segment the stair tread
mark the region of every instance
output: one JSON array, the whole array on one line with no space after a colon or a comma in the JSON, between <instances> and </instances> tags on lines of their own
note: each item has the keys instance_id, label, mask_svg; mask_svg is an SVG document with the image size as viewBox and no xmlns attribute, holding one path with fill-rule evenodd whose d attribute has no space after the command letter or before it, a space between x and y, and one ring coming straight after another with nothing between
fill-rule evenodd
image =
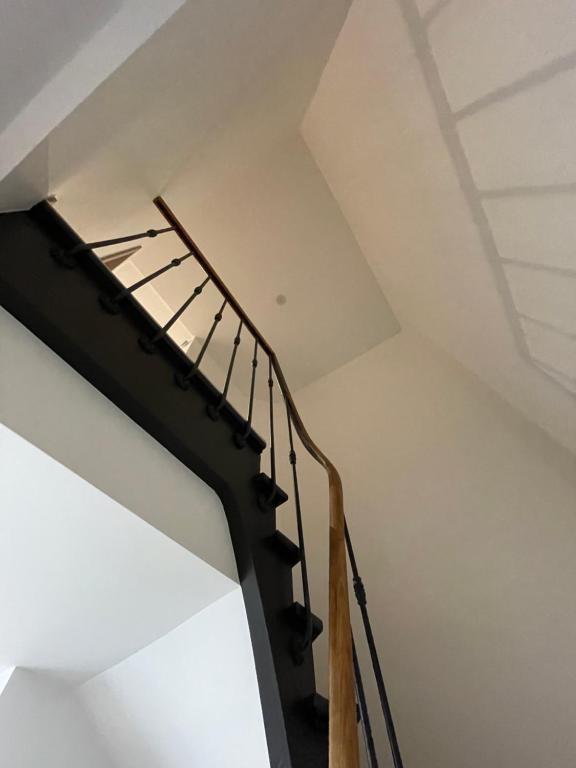
<instances>
[{"instance_id":1,"label":"stair tread","mask_svg":"<svg viewBox=\"0 0 576 768\"><path fill-rule=\"evenodd\" d=\"M292 629L298 632L304 633L306 628L306 610L304 606L298 602L294 602L286 611L286 617ZM323 632L323 621L312 612L312 642Z\"/></svg>"},{"instance_id":2,"label":"stair tread","mask_svg":"<svg viewBox=\"0 0 576 768\"><path fill-rule=\"evenodd\" d=\"M327 732L329 721L329 700L320 694L315 692L304 700L301 705L300 710L305 719L312 724L315 729ZM356 717L358 723L361 719L360 707L356 704Z\"/></svg>"},{"instance_id":3,"label":"stair tread","mask_svg":"<svg viewBox=\"0 0 576 768\"><path fill-rule=\"evenodd\" d=\"M288 565L294 567L301 559L301 552L299 547L290 539L280 531L276 530L273 534L266 539L268 546L276 552L280 559Z\"/></svg>"},{"instance_id":4,"label":"stair tread","mask_svg":"<svg viewBox=\"0 0 576 768\"><path fill-rule=\"evenodd\" d=\"M288 500L288 496L286 492L276 484L273 485L271 478L265 473L259 473L254 479L254 484L259 494L259 499L261 502L261 506L265 506L270 509L274 509L283 504Z\"/></svg>"},{"instance_id":5,"label":"stair tread","mask_svg":"<svg viewBox=\"0 0 576 768\"><path fill-rule=\"evenodd\" d=\"M303 701L300 709L301 713L305 720L311 724L316 730L328 733L329 717L329 702L327 698L315 692Z\"/></svg>"}]
</instances>

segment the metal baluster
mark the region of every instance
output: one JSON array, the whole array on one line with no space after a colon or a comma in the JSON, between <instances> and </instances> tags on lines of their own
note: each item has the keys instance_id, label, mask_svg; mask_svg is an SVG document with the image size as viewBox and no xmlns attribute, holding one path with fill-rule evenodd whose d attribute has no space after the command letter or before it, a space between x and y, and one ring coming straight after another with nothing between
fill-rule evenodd
<instances>
[{"instance_id":1,"label":"metal baluster","mask_svg":"<svg viewBox=\"0 0 576 768\"><path fill-rule=\"evenodd\" d=\"M208 276L201 284L196 287L191 295L182 305L165 325L152 337L140 337L139 341L140 345L146 352L151 353L155 352L155 346L159 340L165 337L170 329L199 294L200 295L206 285L210 280Z\"/></svg>"},{"instance_id":2,"label":"metal baluster","mask_svg":"<svg viewBox=\"0 0 576 768\"><path fill-rule=\"evenodd\" d=\"M257 353L258 351L258 340L255 338L253 358L251 363L252 369L248 416L246 422L245 428L243 432L239 432L234 435L234 441L237 447L241 448L245 447L247 439L251 431L253 408L255 389L256 370L258 365Z\"/></svg>"},{"instance_id":3,"label":"metal baluster","mask_svg":"<svg viewBox=\"0 0 576 768\"><path fill-rule=\"evenodd\" d=\"M93 242L87 244L81 243L68 250L58 249L52 249L51 255L63 265L69 268L73 268L76 264L75 257L82 253L95 249L124 243L145 238L153 238L161 234L168 232L173 231L174 227L167 227L158 230L152 229L132 235L106 240Z\"/></svg>"},{"instance_id":4,"label":"metal baluster","mask_svg":"<svg viewBox=\"0 0 576 768\"><path fill-rule=\"evenodd\" d=\"M227 304L227 300L224 301L218 312L215 314L213 323L207 336L202 346L198 356L191 369L184 375L177 373L175 377L175 381L181 388L186 390L190 388L191 382L197 373L201 362L208 347L218 324L222 319L224 310Z\"/></svg>"},{"instance_id":5,"label":"metal baluster","mask_svg":"<svg viewBox=\"0 0 576 768\"><path fill-rule=\"evenodd\" d=\"M276 495L276 461L275 442L274 419L274 409L273 405L274 397L273 390L274 382L273 378L272 359L269 354L269 370L268 374L269 402L270 439L270 478L271 482L269 495L260 499L260 505L267 509L273 502Z\"/></svg>"},{"instance_id":6,"label":"metal baluster","mask_svg":"<svg viewBox=\"0 0 576 768\"><path fill-rule=\"evenodd\" d=\"M233 348L226 377L224 389L220 398L216 405L208 405L207 408L208 415L214 420L218 419L221 410L227 399L227 395L231 379L238 348L241 342L241 333L243 325L242 319L239 324L237 333L233 341Z\"/></svg>"},{"instance_id":7,"label":"metal baluster","mask_svg":"<svg viewBox=\"0 0 576 768\"><path fill-rule=\"evenodd\" d=\"M99 297L100 304L111 314L117 314L121 309L120 304L121 300L161 275L170 270L178 266L193 254L189 253L181 257L175 258L168 264L145 277L129 286L124 288L114 296L110 296L103 294Z\"/></svg>"},{"instance_id":8,"label":"metal baluster","mask_svg":"<svg viewBox=\"0 0 576 768\"><path fill-rule=\"evenodd\" d=\"M347 525L345 525L345 536L347 549L353 576L353 583L355 595L360 609L368 644L372 664L389 741L390 747L395 768L403 768L403 764L392 715L382 673L368 613L366 592L359 573Z\"/></svg>"},{"instance_id":9,"label":"metal baluster","mask_svg":"<svg viewBox=\"0 0 576 768\"><path fill-rule=\"evenodd\" d=\"M366 749L369 758L370 768L378 768L378 762L373 737L369 713L367 705L363 682L355 645L353 640L353 660L357 697L361 715L362 725Z\"/></svg>"},{"instance_id":10,"label":"metal baluster","mask_svg":"<svg viewBox=\"0 0 576 768\"><path fill-rule=\"evenodd\" d=\"M293 655L298 663L302 663L304 659L304 652L312 643L312 616L305 546L297 468L297 456L294 447L291 413L287 401L285 400L290 448L289 459L292 469L292 474L299 546L301 555L301 569L304 605L306 614L306 624L304 637L293 644Z\"/></svg>"}]
</instances>

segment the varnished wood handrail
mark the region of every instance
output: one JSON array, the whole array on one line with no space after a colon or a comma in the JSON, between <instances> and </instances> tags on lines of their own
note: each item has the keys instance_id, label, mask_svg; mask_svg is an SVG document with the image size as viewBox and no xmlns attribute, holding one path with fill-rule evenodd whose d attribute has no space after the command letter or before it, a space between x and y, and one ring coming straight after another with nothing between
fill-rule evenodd
<instances>
[{"instance_id":1,"label":"varnished wood handrail","mask_svg":"<svg viewBox=\"0 0 576 768\"><path fill-rule=\"evenodd\" d=\"M329 564L329 768L359 768L359 759L351 631L345 538L345 525L342 484L340 476L336 468L311 438L298 411L279 362L272 348L248 316L161 196L157 196L153 202L185 246L191 252L239 318L250 331L261 347L269 356L280 387L292 417L295 429L303 445L313 458L323 466L327 473L329 489L330 558Z\"/></svg>"}]
</instances>

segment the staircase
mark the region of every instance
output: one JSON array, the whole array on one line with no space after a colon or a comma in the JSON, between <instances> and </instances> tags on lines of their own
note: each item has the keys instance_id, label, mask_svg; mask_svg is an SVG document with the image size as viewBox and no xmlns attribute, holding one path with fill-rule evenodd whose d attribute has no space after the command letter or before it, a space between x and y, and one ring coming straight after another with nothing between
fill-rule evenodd
<instances>
[{"instance_id":1,"label":"staircase","mask_svg":"<svg viewBox=\"0 0 576 768\"><path fill-rule=\"evenodd\" d=\"M166 218L167 228L118 239L116 243L175 232L186 246L187 253L127 290L93 251L111 241L86 245L49 205L42 202L29 211L0 215L0 303L76 370L218 493L226 511L251 633L270 758L272 768L358 768L356 696L360 706L370 764L378 765L350 630L341 489L336 471L307 435L275 355L162 199L155 203ZM311 612L299 493L294 433L328 472L331 497L331 528L330 705L316 690L312 644L323 631L323 621ZM189 300L162 329L135 299L137 288L193 256L205 268L206 280L192 291ZM287 492L276 484L273 386L282 391L289 426L290 455L299 539L295 544L276 528L276 509L288 500ZM224 302L194 363L169 337L170 326L199 295L209 280L220 290ZM234 310L240 322L232 348L226 383L222 393L203 375L199 365L226 306ZM255 340L249 412L244 418L228 403L227 394L242 331L248 331ZM270 399L270 476L262 471L261 458L266 444L252 427L255 376L259 365L267 371ZM395 767L403 768L379 666L374 665ZM304 605L294 601L293 570L302 568ZM366 625L365 594L354 563L355 586ZM372 638L373 663L378 660Z\"/></svg>"}]
</instances>

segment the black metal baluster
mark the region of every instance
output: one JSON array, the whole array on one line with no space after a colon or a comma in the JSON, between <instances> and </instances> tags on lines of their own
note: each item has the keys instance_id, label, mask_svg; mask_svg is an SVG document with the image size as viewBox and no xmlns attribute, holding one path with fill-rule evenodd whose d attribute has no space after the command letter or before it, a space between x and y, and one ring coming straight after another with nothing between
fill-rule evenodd
<instances>
[{"instance_id":1,"label":"black metal baluster","mask_svg":"<svg viewBox=\"0 0 576 768\"><path fill-rule=\"evenodd\" d=\"M189 253L181 257L174 259L168 264L129 286L124 288L114 296L110 296L103 294L99 297L100 304L111 314L116 314L121 310L120 302L126 297L153 280L168 271L178 266L193 254Z\"/></svg>"},{"instance_id":2,"label":"black metal baluster","mask_svg":"<svg viewBox=\"0 0 576 768\"><path fill-rule=\"evenodd\" d=\"M161 339L165 337L170 329L199 294L200 295L206 285L210 280L208 276L201 284L196 287L190 296L175 313L167 323L152 337L146 337L144 336L139 338L139 345L147 352L152 354L155 350L155 346Z\"/></svg>"},{"instance_id":3,"label":"black metal baluster","mask_svg":"<svg viewBox=\"0 0 576 768\"><path fill-rule=\"evenodd\" d=\"M217 327L222 318L224 310L227 304L227 300L225 299L218 312L215 314L213 323L197 357L192 367L185 375L178 373L175 376L175 381L181 388L186 390L190 388L191 382L197 373L202 360Z\"/></svg>"},{"instance_id":4,"label":"black metal baluster","mask_svg":"<svg viewBox=\"0 0 576 768\"><path fill-rule=\"evenodd\" d=\"M256 371L258 364L257 354L258 350L258 340L255 338L253 358L251 364L252 368L251 381L248 416L246 422L244 432L239 432L234 435L234 442L238 448L244 448L252 427L253 405L254 401L255 387Z\"/></svg>"},{"instance_id":5,"label":"black metal baluster","mask_svg":"<svg viewBox=\"0 0 576 768\"><path fill-rule=\"evenodd\" d=\"M208 415L214 420L218 420L220 412L226 401L238 348L241 342L241 333L243 325L242 319L239 324L237 333L233 341L233 348L226 377L224 389L220 398L216 405L208 405L207 408Z\"/></svg>"},{"instance_id":6,"label":"black metal baluster","mask_svg":"<svg viewBox=\"0 0 576 768\"><path fill-rule=\"evenodd\" d=\"M373 738L371 725L360 667L357 655L354 639L352 643L353 655L353 660L357 697L361 715L361 719L365 742L370 764L370 768L378 768L378 762Z\"/></svg>"},{"instance_id":7,"label":"black metal baluster","mask_svg":"<svg viewBox=\"0 0 576 768\"><path fill-rule=\"evenodd\" d=\"M370 655L388 736L390 747L395 768L403 768L403 764L392 715L382 673L368 613L366 591L359 573L351 541L347 524L345 524L345 536L347 549L352 571L354 591L361 613L368 644Z\"/></svg>"},{"instance_id":8,"label":"black metal baluster","mask_svg":"<svg viewBox=\"0 0 576 768\"><path fill-rule=\"evenodd\" d=\"M274 418L274 395L273 390L274 382L273 378L272 359L269 354L268 389L269 387L269 412L270 434L270 491L267 496L262 494L259 498L260 507L267 512L273 503L277 492L276 479L276 460L275 441Z\"/></svg>"},{"instance_id":9,"label":"black metal baluster","mask_svg":"<svg viewBox=\"0 0 576 768\"><path fill-rule=\"evenodd\" d=\"M161 234L168 232L173 231L174 227L167 227L158 230L152 229L132 235L106 240L93 242L86 244L82 243L68 250L56 249L52 249L51 255L63 265L69 268L73 268L76 264L75 257L84 252L100 248L124 243L145 238L153 238Z\"/></svg>"},{"instance_id":10,"label":"black metal baluster","mask_svg":"<svg viewBox=\"0 0 576 768\"><path fill-rule=\"evenodd\" d=\"M292 650L294 658L297 663L303 663L305 650L311 645L313 628L306 556L304 534L297 469L297 456L294 447L291 412L285 398L290 450L289 456L292 472L298 539L301 557L301 570L304 606L306 614L306 624L304 636L293 643Z\"/></svg>"}]
</instances>

